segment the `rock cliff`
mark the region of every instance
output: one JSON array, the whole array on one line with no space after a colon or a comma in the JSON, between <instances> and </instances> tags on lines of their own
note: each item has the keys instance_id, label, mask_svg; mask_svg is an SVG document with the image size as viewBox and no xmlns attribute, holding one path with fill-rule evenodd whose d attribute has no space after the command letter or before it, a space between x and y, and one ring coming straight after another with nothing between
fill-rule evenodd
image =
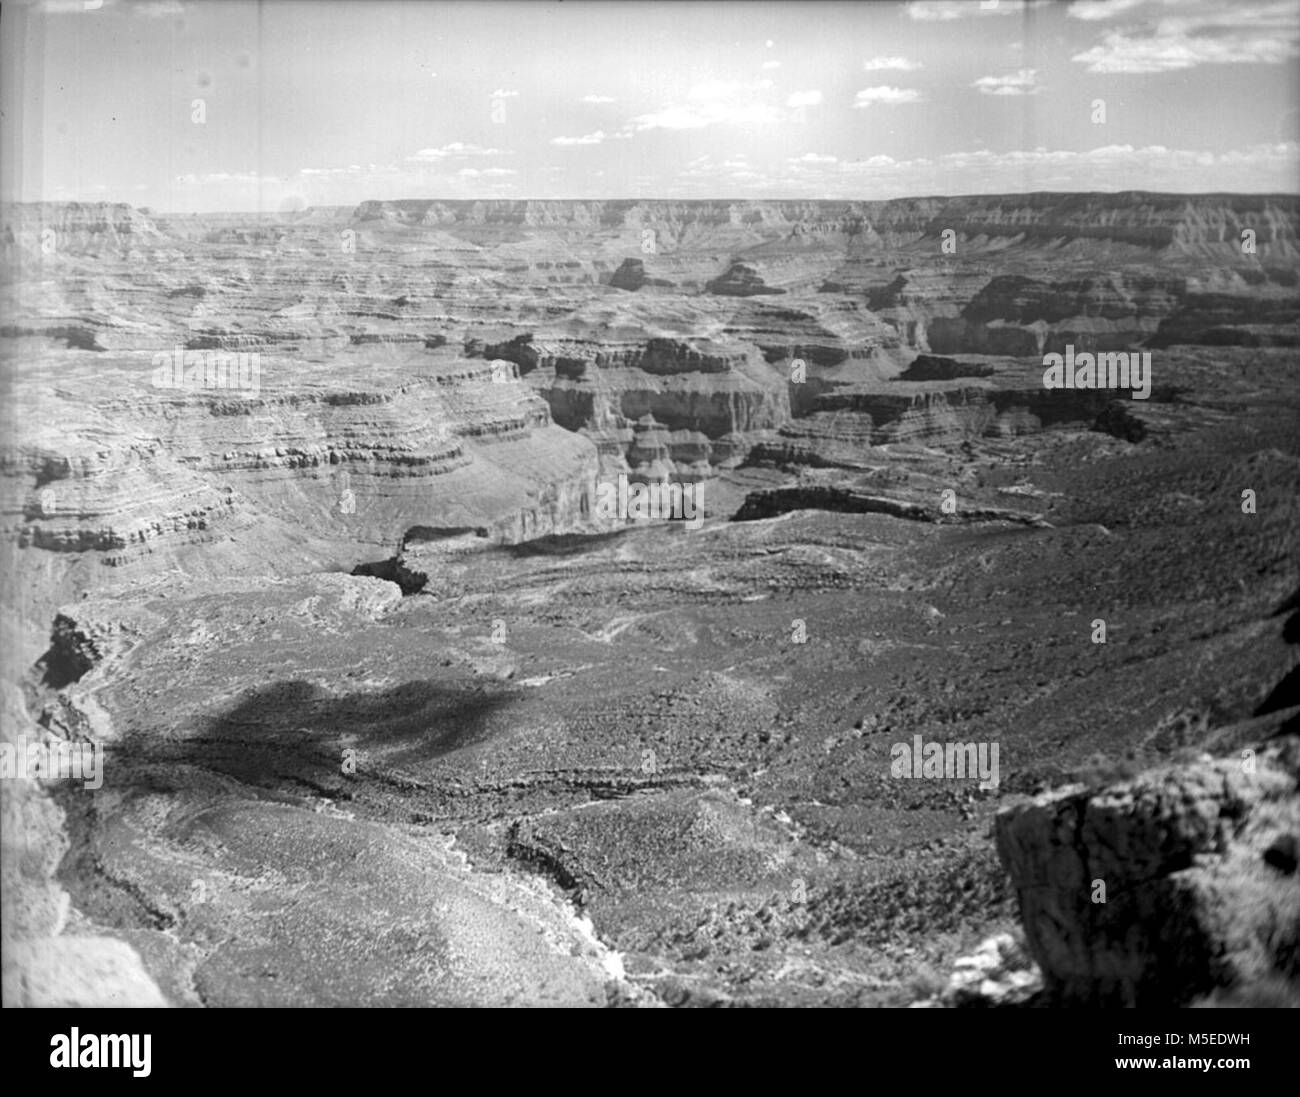
<instances>
[{"instance_id":1,"label":"rock cliff","mask_svg":"<svg viewBox=\"0 0 1300 1097\"><path fill-rule=\"evenodd\" d=\"M361 347L336 356L328 380L313 373L311 365L280 356L259 357L258 390L254 391L159 388L154 357L140 356L60 363L60 384L25 387L20 397L34 427L4 458L10 482L27 490L12 494L5 513L8 534L21 545L54 551L102 553L105 563L124 564L162 547L218 541L247 532L264 518L308 534L392 544L416 521L519 525L547 533L576 525L583 483L596 473L596 452L590 441L552 425L547 407L506 362L470 361L421 349L396 353Z\"/></svg>"},{"instance_id":2,"label":"rock cliff","mask_svg":"<svg viewBox=\"0 0 1300 1097\"><path fill-rule=\"evenodd\" d=\"M1002 813L997 822L997 847L1018 895L1028 942L1045 975L1047 994L1060 1004L1152 1007L1184 1005L1218 987L1248 986L1275 977L1292 980L1300 978L1300 878L1295 867L1300 835L1300 739L1290 736L1234 757L1155 769L1130 780L1098 789L1066 788Z\"/></svg>"}]
</instances>

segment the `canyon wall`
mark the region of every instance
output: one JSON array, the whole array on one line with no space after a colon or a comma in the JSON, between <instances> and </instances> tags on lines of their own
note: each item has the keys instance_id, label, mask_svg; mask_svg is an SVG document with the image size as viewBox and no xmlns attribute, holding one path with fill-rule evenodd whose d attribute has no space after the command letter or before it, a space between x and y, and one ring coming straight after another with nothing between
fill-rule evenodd
<instances>
[{"instance_id":1,"label":"canyon wall","mask_svg":"<svg viewBox=\"0 0 1300 1097\"><path fill-rule=\"evenodd\" d=\"M4 451L4 536L20 549L95 556L101 564L121 569L144 563L150 573L238 556L267 574L285 565L288 547L296 544L324 561L367 545L394 548L412 525L488 525L503 542L580 527L598 468L594 443L553 424L547 406L508 362L464 359L450 352L356 347L342 350L328 365L277 355L257 356L257 390L201 388L202 369L214 353L77 355L70 352L32 352L59 383L23 383L16 396L27 429ZM170 381L176 358L198 369L194 389L159 386L159 361Z\"/></svg>"},{"instance_id":2,"label":"canyon wall","mask_svg":"<svg viewBox=\"0 0 1300 1097\"><path fill-rule=\"evenodd\" d=\"M168 546L204 545L220 554L243 537L274 544L309 543L334 560L342 544L394 547L410 525L489 527L507 541L580 527L593 476L706 478L744 463L794 467L861 462L864 447L1012 436L1062 426L1141 438L1150 410L1103 393L1043 391L1040 358L1049 351L1295 346L1300 333L1295 196L1121 194L927 197L883 202L384 201L274 215L161 215L120 204L9 205L4 212L6 339L14 443L3 455L5 540L17 550L88 553L120 566L142 554L178 567ZM257 395L159 390L147 380L155 358L202 351L257 354L263 382ZM925 356L963 355L963 377L903 372ZM1183 381L1159 364L1152 404L1176 399Z\"/></svg>"},{"instance_id":3,"label":"canyon wall","mask_svg":"<svg viewBox=\"0 0 1300 1097\"><path fill-rule=\"evenodd\" d=\"M875 201L685 201L657 200L567 201L452 201L424 200L364 202L355 209L355 221L387 220L406 225L504 225L537 228L614 229L630 226L662 229L668 241L694 229L745 228L766 236L781 230L794 234L862 236L895 244L910 237L937 236L946 228L966 237L1017 238L1055 243L1077 240L1124 244L1145 248L1239 246L1241 229L1254 229L1258 242L1282 258L1295 255L1295 195L1176 195L1130 192L1122 194L1039 194L916 198Z\"/></svg>"}]
</instances>

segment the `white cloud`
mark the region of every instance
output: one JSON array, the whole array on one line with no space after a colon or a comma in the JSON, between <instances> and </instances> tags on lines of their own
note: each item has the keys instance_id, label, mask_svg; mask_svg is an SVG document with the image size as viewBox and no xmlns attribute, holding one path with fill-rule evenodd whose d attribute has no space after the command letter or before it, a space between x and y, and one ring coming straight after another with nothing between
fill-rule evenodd
<instances>
[{"instance_id":1,"label":"white cloud","mask_svg":"<svg viewBox=\"0 0 1300 1097\"><path fill-rule=\"evenodd\" d=\"M1300 6L1292 0L1247 0L1223 6L1207 0L1186 0L1176 6L1166 3L1157 7L1150 18L1105 32L1100 43L1072 56L1072 60L1085 65L1089 72L1104 74L1158 73L1182 70L1205 64L1280 64L1300 56ZM1124 14L1132 5L1098 2L1071 8L1068 14L1084 20L1101 20Z\"/></svg>"},{"instance_id":2,"label":"white cloud","mask_svg":"<svg viewBox=\"0 0 1300 1097\"><path fill-rule=\"evenodd\" d=\"M783 114L771 107L756 103L742 104L712 104L705 106L674 106L635 117L627 124L635 131L658 129L676 130L701 128L713 125L738 125L765 124L781 121Z\"/></svg>"},{"instance_id":3,"label":"white cloud","mask_svg":"<svg viewBox=\"0 0 1300 1097\"><path fill-rule=\"evenodd\" d=\"M580 102L591 104L608 104L616 102L615 98L608 96L594 94L590 94L583 97Z\"/></svg>"},{"instance_id":4,"label":"white cloud","mask_svg":"<svg viewBox=\"0 0 1300 1097\"><path fill-rule=\"evenodd\" d=\"M163 18L173 16L179 16L185 14L185 8L176 0L146 0L145 2L134 4L130 7L131 14L146 18Z\"/></svg>"},{"instance_id":5,"label":"white cloud","mask_svg":"<svg viewBox=\"0 0 1300 1097\"><path fill-rule=\"evenodd\" d=\"M877 86L859 90L855 95L854 108L867 108L875 104L896 105L919 102L922 98L920 91L916 89L887 86Z\"/></svg>"},{"instance_id":6,"label":"white cloud","mask_svg":"<svg viewBox=\"0 0 1300 1097\"><path fill-rule=\"evenodd\" d=\"M602 144L607 138L606 132L598 130L593 133L578 137L571 137L559 136L551 139L549 144L565 147Z\"/></svg>"},{"instance_id":7,"label":"white cloud","mask_svg":"<svg viewBox=\"0 0 1300 1097\"><path fill-rule=\"evenodd\" d=\"M1105 20L1142 5L1147 0L1076 0L1067 7L1067 16L1088 21Z\"/></svg>"},{"instance_id":8,"label":"white cloud","mask_svg":"<svg viewBox=\"0 0 1300 1097\"><path fill-rule=\"evenodd\" d=\"M972 86L977 88L981 94L1000 96L1019 96L1036 94L1041 90L1036 81L1036 70L1023 69L1016 72L1001 76L984 76L973 82Z\"/></svg>"},{"instance_id":9,"label":"white cloud","mask_svg":"<svg viewBox=\"0 0 1300 1097\"><path fill-rule=\"evenodd\" d=\"M743 154L735 154L719 163L711 156L706 154L689 161L684 168L676 174L678 179L684 178L704 180L711 184L715 184L720 180L748 184L753 184L759 181L766 182L765 176L753 166Z\"/></svg>"},{"instance_id":10,"label":"white cloud","mask_svg":"<svg viewBox=\"0 0 1300 1097\"><path fill-rule=\"evenodd\" d=\"M735 81L712 80L695 85L689 90L686 103L670 105L659 110L636 116L625 125L623 134L654 129L681 130L702 128L713 125L741 125L766 124L780 121L785 117L781 111L754 98L754 93L772 88L771 79L747 83Z\"/></svg>"},{"instance_id":11,"label":"white cloud","mask_svg":"<svg viewBox=\"0 0 1300 1097\"><path fill-rule=\"evenodd\" d=\"M820 105L823 100L822 91L815 90L798 91L791 94L786 101L787 106L793 108L800 108Z\"/></svg>"},{"instance_id":12,"label":"white cloud","mask_svg":"<svg viewBox=\"0 0 1300 1097\"><path fill-rule=\"evenodd\" d=\"M900 56L877 56L864 62L863 69L868 72L877 71L912 71L922 68L921 64Z\"/></svg>"},{"instance_id":13,"label":"white cloud","mask_svg":"<svg viewBox=\"0 0 1300 1097\"><path fill-rule=\"evenodd\" d=\"M426 162L436 162L444 159L512 155L510 151L484 147L473 143L453 142L442 147L422 149L405 159L409 161Z\"/></svg>"},{"instance_id":14,"label":"white cloud","mask_svg":"<svg viewBox=\"0 0 1300 1097\"><path fill-rule=\"evenodd\" d=\"M774 70L780 68L783 62L778 61L767 61L762 63L761 68L764 70Z\"/></svg>"},{"instance_id":15,"label":"white cloud","mask_svg":"<svg viewBox=\"0 0 1300 1097\"><path fill-rule=\"evenodd\" d=\"M967 17L983 15L1020 15L1028 7L1042 7L1048 0L950 0L914 0L905 7L906 14L913 20L932 22L945 22Z\"/></svg>"},{"instance_id":16,"label":"white cloud","mask_svg":"<svg viewBox=\"0 0 1300 1097\"><path fill-rule=\"evenodd\" d=\"M1073 56L1071 60L1084 64L1089 72L1101 74L1117 74L1160 73L1191 68L1201 64L1280 64L1300 55L1295 38L1284 40L1267 33L1245 34L1224 38L1194 37L1183 35L1131 37L1121 32L1106 34L1103 43Z\"/></svg>"},{"instance_id":17,"label":"white cloud","mask_svg":"<svg viewBox=\"0 0 1300 1097\"><path fill-rule=\"evenodd\" d=\"M33 10L40 14L52 15L69 14L83 14L87 11L86 4L81 0L39 0L34 6ZM95 11L108 9L113 6L114 0L103 1L101 9L90 9Z\"/></svg>"},{"instance_id":18,"label":"white cloud","mask_svg":"<svg viewBox=\"0 0 1300 1097\"><path fill-rule=\"evenodd\" d=\"M1286 193L1294 192L1300 147L1294 142L1254 146L1217 154L1206 151L1151 146L1109 145L1083 151L1039 149L999 153L983 150L949 153L933 158L898 160L882 155L854 161L812 159L810 153L790 162L780 180L782 193L813 197L902 197L923 194L985 194L1092 190L1110 192L1136 189L1179 193L1247 190Z\"/></svg>"},{"instance_id":19,"label":"white cloud","mask_svg":"<svg viewBox=\"0 0 1300 1097\"><path fill-rule=\"evenodd\" d=\"M1179 193L1224 191L1294 193L1297 189L1300 146L1293 140L1218 153L1157 145L1113 144L1082 151L1040 148L1005 153L982 149L900 160L881 154L849 161L813 150L770 164L756 157L752 165L731 142L717 145L734 151L697 156L670 176L633 180L646 195L671 194L675 197L881 199L921 195L1144 190ZM282 178L243 172L192 175L170 180L173 199L208 209L261 209L271 212L287 206L355 204L359 191L381 199L428 192L428 165L377 165L373 163L334 169L312 169ZM494 166L469 166L452 162L437 187L451 197L515 197L527 183L570 191L575 184L571 168L538 176ZM87 189L59 196L72 201L96 193Z\"/></svg>"},{"instance_id":20,"label":"white cloud","mask_svg":"<svg viewBox=\"0 0 1300 1097\"><path fill-rule=\"evenodd\" d=\"M491 97L495 99L517 97L520 93L516 90L497 89L493 92Z\"/></svg>"},{"instance_id":21,"label":"white cloud","mask_svg":"<svg viewBox=\"0 0 1300 1097\"><path fill-rule=\"evenodd\" d=\"M215 183L260 183L265 182L277 184L284 182L277 177L263 176L254 172L214 172L210 173L188 173L176 176L174 182L184 185L207 185Z\"/></svg>"}]
</instances>

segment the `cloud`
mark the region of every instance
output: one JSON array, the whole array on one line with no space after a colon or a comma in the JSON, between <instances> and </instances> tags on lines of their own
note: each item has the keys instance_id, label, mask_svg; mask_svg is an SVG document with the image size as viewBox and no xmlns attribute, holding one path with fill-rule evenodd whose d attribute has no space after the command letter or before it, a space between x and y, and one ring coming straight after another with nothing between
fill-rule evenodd
<instances>
[{"instance_id":1,"label":"cloud","mask_svg":"<svg viewBox=\"0 0 1300 1097\"><path fill-rule=\"evenodd\" d=\"M719 163L711 156L706 154L689 161L683 169L675 174L679 180L683 178L705 180L711 185L716 185L719 181L732 182L750 185L767 182L766 177L751 164L743 154L735 154Z\"/></svg>"},{"instance_id":2,"label":"cloud","mask_svg":"<svg viewBox=\"0 0 1300 1097\"><path fill-rule=\"evenodd\" d=\"M1036 81L1036 69L1022 69L1017 72L1001 76L984 76L973 82L972 86L978 88L981 94L1000 96L1019 96L1036 94L1041 90Z\"/></svg>"},{"instance_id":3,"label":"cloud","mask_svg":"<svg viewBox=\"0 0 1300 1097\"><path fill-rule=\"evenodd\" d=\"M780 180L782 193L811 197L901 197L922 194L981 194L1092 190L1111 192L1134 189L1183 193L1223 191L1294 192L1300 146L1293 142L1266 144L1220 153L1160 146L1107 145L1084 151L1039 149L995 153L986 149L945 154L937 157L899 160L883 155L849 161L807 154L789 162Z\"/></svg>"},{"instance_id":4,"label":"cloud","mask_svg":"<svg viewBox=\"0 0 1300 1097\"><path fill-rule=\"evenodd\" d=\"M174 182L183 185L209 185L215 183L268 183L279 184L283 182L280 178L272 176L264 176L254 172L212 172L210 173L188 173L179 175L174 178Z\"/></svg>"},{"instance_id":5,"label":"cloud","mask_svg":"<svg viewBox=\"0 0 1300 1097\"><path fill-rule=\"evenodd\" d=\"M756 103L730 105L714 104L703 106L673 106L638 116L629 121L628 126L637 132L655 129L679 130L701 128L714 125L738 125L765 124L780 121L784 116L772 107Z\"/></svg>"},{"instance_id":6,"label":"cloud","mask_svg":"<svg viewBox=\"0 0 1300 1097\"><path fill-rule=\"evenodd\" d=\"M767 61L762 63L761 68L764 70L774 70L779 68L782 66L782 62L778 61Z\"/></svg>"},{"instance_id":7,"label":"cloud","mask_svg":"<svg viewBox=\"0 0 1300 1097\"><path fill-rule=\"evenodd\" d=\"M823 100L822 91L815 90L798 91L791 94L786 101L787 106L793 108L800 108L820 105Z\"/></svg>"},{"instance_id":8,"label":"cloud","mask_svg":"<svg viewBox=\"0 0 1300 1097\"><path fill-rule=\"evenodd\" d=\"M48 15L77 14L83 14L89 10L97 11L106 10L114 6L114 0L101 0L101 7L88 9L83 0L38 0L33 9L36 13Z\"/></svg>"},{"instance_id":9,"label":"cloud","mask_svg":"<svg viewBox=\"0 0 1300 1097\"><path fill-rule=\"evenodd\" d=\"M186 9L176 0L145 0L145 2L133 4L129 9L131 14L146 18L161 18L184 15Z\"/></svg>"},{"instance_id":10,"label":"cloud","mask_svg":"<svg viewBox=\"0 0 1300 1097\"><path fill-rule=\"evenodd\" d=\"M1142 5L1147 0L1075 0L1068 7L1066 13L1069 17L1091 21L1108 19Z\"/></svg>"},{"instance_id":11,"label":"cloud","mask_svg":"<svg viewBox=\"0 0 1300 1097\"><path fill-rule=\"evenodd\" d=\"M491 97L495 99L517 97L520 93L516 90L497 89L492 93Z\"/></svg>"},{"instance_id":12,"label":"cloud","mask_svg":"<svg viewBox=\"0 0 1300 1097\"><path fill-rule=\"evenodd\" d=\"M1029 7L1042 7L1048 0L950 0L914 0L903 9L912 20L932 22L945 22L967 17L983 15L1020 15Z\"/></svg>"},{"instance_id":13,"label":"cloud","mask_svg":"<svg viewBox=\"0 0 1300 1097\"><path fill-rule=\"evenodd\" d=\"M660 110L636 116L627 123L628 127L637 132L655 129L677 130L701 128L722 120L693 108L677 106L664 108Z\"/></svg>"},{"instance_id":14,"label":"cloud","mask_svg":"<svg viewBox=\"0 0 1300 1097\"><path fill-rule=\"evenodd\" d=\"M783 111L754 99L754 93L772 88L772 80L763 80L749 83L734 81L713 80L694 85L687 94L687 102L673 105L631 118L622 129L625 134L655 129L678 130L696 129L714 125L745 125L774 123L784 119Z\"/></svg>"},{"instance_id":15,"label":"cloud","mask_svg":"<svg viewBox=\"0 0 1300 1097\"><path fill-rule=\"evenodd\" d=\"M590 94L580 98L580 102L591 104L609 104L617 101L614 97L594 94Z\"/></svg>"},{"instance_id":16,"label":"cloud","mask_svg":"<svg viewBox=\"0 0 1300 1097\"><path fill-rule=\"evenodd\" d=\"M850 160L812 150L768 164L758 158L753 165L731 143L732 153L699 155L666 177L635 179L644 194L668 194L683 198L883 199L921 195L1143 190L1167 192L1296 192L1300 146L1293 140L1221 152L1117 143L1081 151L1040 148L1004 152L977 149L902 160L881 154ZM358 195L396 199L428 187L428 165L362 165L331 169L309 169L284 177L263 176L253 172L223 172L172 178L169 192L176 201L208 209L279 209L290 199L298 205L354 205ZM513 197L539 177L504 167L452 163L437 186L450 197ZM570 168L544 177L543 187L572 187ZM73 201L95 192L78 190L59 196Z\"/></svg>"},{"instance_id":17,"label":"cloud","mask_svg":"<svg viewBox=\"0 0 1300 1097\"><path fill-rule=\"evenodd\" d=\"M424 162L435 162L450 158L461 158L512 155L511 151L484 147L473 143L453 142L442 147L421 149L414 154L405 158L409 161Z\"/></svg>"},{"instance_id":18,"label":"cloud","mask_svg":"<svg viewBox=\"0 0 1300 1097\"><path fill-rule=\"evenodd\" d=\"M916 89L887 86L877 86L858 90L853 105L856 109L867 108L875 104L890 105L898 105L922 101L921 92Z\"/></svg>"},{"instance_id":19,"label":"cloud","mask_svg":"<svg viewBox=\"0 0 1300 1097\"><path fill-rule=\"evenodd\" d=\"M1253 34L1248 32L1230 37L1215 38L1180 35L1132 37L1120 32L1106 34L1102 44L1072 56L1071 60L1086 65L1088 72L1103 74L1131 74L1168 72L1191 68L1203 64L1280 64L1299 56L1296 39L1283 40L1266 33Z\"/></svg>"},{"instance_id":20,"label":"cloud","mask_svg":"<svg viewBox=\"0 0 1300 1097\"><path fill-rule=\"evenodd\" d=\"M1183 70L1205 64L1280 64L1300 56L1300 6L1288 0L1266 0L1221 6L1201 0L1190 0L1177 6L1163 5L1156 8L1152 18L1105 32L1100 43L1072 56L1071 60L1085 65L1088 72L1103 74L1158 73ZM1086 20L1102 20L1125 14L1133 7L1110 3L1103 6L1098 2L1069 9L1069 15Z\"/></svg>"},{"instance_id":21,"label":"cloud","mask_svg":"<svg viewBox=\"0 0 1300 1097\"><path fill-rule=\"evenodd\" d=\"M1040 148L1000 153L982 149L911 159L899 159L879 154L855 161L811 151L786 160L770 173L744 165L738 155L720 163L708 155L691 160L670 187L676 197L717 196L721 185L736 197L882 199L931 194L986 194L1092 190L1111 192L1135 189L1169 192L1240 191L1294 192L1300 146L1293 142L1259 145L1223 153L1160 146L1108 145L1081 151Z\"/></svg>"},{"instance_id":22,"label":"cloud","mask_svg":"<svg viewBox=\"0 0 1300 1097\"><path fill-rule=\"evenodd\" d=\"M864 62L863 70L868 72L877 71L912 71L922 68L921 64L899 56L877 56Z\"/></svg>"},{"instance_id":23,"label":"cloud","mask_svg":"<svg viewBox=\"0 0 1300 1097\"><path fill-rule=\"evenodd\" d=\"M1135 8L1139 8L1148 0L1074 0L1065 13L1072 19L1088 19L1093 22L1097 19L1111 19Z\"/></svg>"},{"instance_id":24,"label":"cloud","mask_svg":"<svg viewBox=\"0 0 1300 1097\"><path fill-rule=\"evenodd\" d=\"M602 144L607 138L605 132L599 130L593 133L578 137L571 137L559 136L551 139L549 144L565 147Z\"/></svg>"}]
</instances>

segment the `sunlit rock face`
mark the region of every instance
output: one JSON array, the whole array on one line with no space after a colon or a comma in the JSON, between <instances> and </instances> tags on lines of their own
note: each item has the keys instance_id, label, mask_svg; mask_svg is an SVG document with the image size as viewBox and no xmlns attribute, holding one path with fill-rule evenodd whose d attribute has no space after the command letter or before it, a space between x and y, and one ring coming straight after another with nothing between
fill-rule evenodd
<instances>
[{"instance_id":1,"label":"sunlit rock face","mask_svg":"<svg viewBox=\"0 0 1300 1097\"><path fill-rule=\"evenodd\" d=\"M8 455L10 477L29 480L29 489L8 514L9 532L21 545L61 552L101 551L109 564L125 564L137 556L249 533L263 516L311 535L391 541L418 521L472 521L509 527L525 520L538 535L578 524L583 485L597 470L593 443L554 425L547 407L510 364L364 345L339 351L324 378L320 362L261 354L256 390L218 389L165 387L157 383L157 355L116 353L47 366L63 370L60 384L25 387L19 395L32 422L42 424ZM200 367L211 352L185 352L184 358Z\"/></svg>"}]
</instances>

